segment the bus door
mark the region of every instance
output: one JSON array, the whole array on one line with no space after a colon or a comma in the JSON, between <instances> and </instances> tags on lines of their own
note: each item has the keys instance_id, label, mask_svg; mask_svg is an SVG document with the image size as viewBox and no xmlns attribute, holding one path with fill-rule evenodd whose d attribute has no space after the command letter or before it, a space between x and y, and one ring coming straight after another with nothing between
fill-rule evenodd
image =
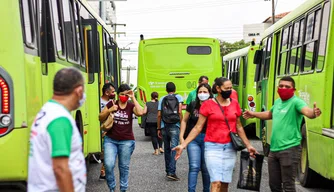
<instances>
[{"instance_id":1,"label":"bus door","mask_svg":"<svg viewBox=\"0 0 334 192\"><path fill-rule=\"evenodd\" d=\"M100 50L98 33L97 28L97 23L96 19L82 19L83 43L84 48L85 62L87 73L87 77L86 81L88 82L86 89L87 99L89 111L98 111L100 108L100 92L101 88L100 86L101 82L100 69ZM89 138L84 138L86 142L84 144L85 150L89 153L95 153L101 151L101 135L100 131L96 131L96 128L100 126L99 122L97 120L97 116L91 115L90 114L89 121L88 133L83 136Z\"/></svg>"}]
</instances>

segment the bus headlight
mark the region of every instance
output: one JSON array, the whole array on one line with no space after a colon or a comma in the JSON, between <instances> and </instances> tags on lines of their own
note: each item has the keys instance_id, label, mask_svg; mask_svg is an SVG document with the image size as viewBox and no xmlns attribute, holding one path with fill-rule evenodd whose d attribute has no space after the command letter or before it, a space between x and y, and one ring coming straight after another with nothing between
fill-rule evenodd
<instances>
[{"instance_id":1,"label":"bus headlight","mask_svg":"<svg viewBox=\"0 0 334 192\"><path fill-rule=\"evenodd\" d=\"M5 115L6 116L1 117L1 121L0 121L2 125L6 126L10 126L9 125L11 122L11 118L9 116Z\"/></svg>"}]
</instances>

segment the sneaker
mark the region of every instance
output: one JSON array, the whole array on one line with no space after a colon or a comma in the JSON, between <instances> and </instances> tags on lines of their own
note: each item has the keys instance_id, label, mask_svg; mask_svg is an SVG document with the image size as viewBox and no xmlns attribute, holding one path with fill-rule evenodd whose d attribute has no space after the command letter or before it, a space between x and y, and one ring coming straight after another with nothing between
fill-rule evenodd
<instances>
[{"instance_id":1,"label":"sneaker","mask_svg":"<svg viewBox=\"0 0 334 192\"><path fill-rule=\"evenodd\" d=\"M105 180L106 180L106 176L104 175L105 176L101 175L100 174L99 180L102 180L100 181Z\"/></svg>"},{"instance_id":2,"label":"sneaker","mask_svg":"<svg viewBox=\"0 0 334 192\"><path fill-rule=\"evenodd\" d=\"M179 178L178 178L176 174L167 174L166 177L170 179L175 181L179 181L181 179Z\"/></svg>"}]
</instances>

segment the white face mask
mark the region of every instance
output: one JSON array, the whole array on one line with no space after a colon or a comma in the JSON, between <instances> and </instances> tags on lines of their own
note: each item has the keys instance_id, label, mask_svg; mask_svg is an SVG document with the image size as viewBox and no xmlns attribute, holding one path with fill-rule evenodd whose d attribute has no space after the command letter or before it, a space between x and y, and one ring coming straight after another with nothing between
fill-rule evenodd
<instances>
[{"instance_id":1,"label":"white face mask","mask_svg":"<svg viewBox=\"0 0 334 192\"><path fill-rule=\"evenodd\" d=\"M210 96L210 94L208 93L199 93L198 96L199 100L203 101L207 100Z\"/></svg>"},{"instance_id":2,"label":"white face mask","mask_svg":"<svg viewBox=\"0 0 334 192\"><path fill-rule=\"evenodd\" d=\"M83 97L79 100L79 107L81 107L84 103L86 99L86 95L87 94L83 93Z\"/></svg>"}]
</instances>

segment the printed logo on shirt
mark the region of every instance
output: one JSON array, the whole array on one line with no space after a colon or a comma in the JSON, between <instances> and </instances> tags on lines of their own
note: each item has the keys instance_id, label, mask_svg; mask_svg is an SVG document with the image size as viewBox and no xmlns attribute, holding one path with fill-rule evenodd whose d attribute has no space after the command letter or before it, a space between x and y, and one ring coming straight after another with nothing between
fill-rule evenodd
<instances>
[{"instance_id":1,"label":"printed logo on shirt","mask_svg":"<svg viewBox=\"0 0 334 192\"><path fill-rule=\"evenodd\" d=\"M126 125L130 124L129 120L128 119L128 114L124 111L117 111L114 115L114 123L121 125Z\"/></svg>"}]
</instances>

